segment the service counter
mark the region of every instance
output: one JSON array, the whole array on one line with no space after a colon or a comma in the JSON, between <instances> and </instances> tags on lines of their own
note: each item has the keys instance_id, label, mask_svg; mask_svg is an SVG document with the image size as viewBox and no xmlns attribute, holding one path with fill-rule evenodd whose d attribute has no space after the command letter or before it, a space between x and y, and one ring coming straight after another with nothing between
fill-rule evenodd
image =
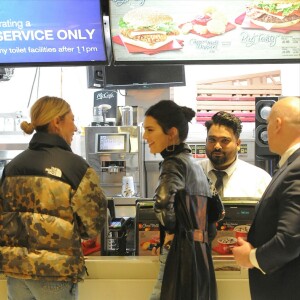
<instances>
[{"instance_id":1,"label":"service counter","mask_svg":"<svg viewBox=\"0 0 300 300\"><path fill-rule=\"evenodd\" d=\"M159 264L158 257L150 256L124 256L120 257L112 256L87 256L86 265L89 273L84 282L79 284L79 300L99 300L103 299L116 300L148 300L156 280L159 268ZM215 265L219 295L219 300L250 300L247 274L247 270L238 268L231 258L226 259L217 257L214 261ZM0 300L7 300L6 282L3 276L0 279Z\"/></svg>"}]
</instances>

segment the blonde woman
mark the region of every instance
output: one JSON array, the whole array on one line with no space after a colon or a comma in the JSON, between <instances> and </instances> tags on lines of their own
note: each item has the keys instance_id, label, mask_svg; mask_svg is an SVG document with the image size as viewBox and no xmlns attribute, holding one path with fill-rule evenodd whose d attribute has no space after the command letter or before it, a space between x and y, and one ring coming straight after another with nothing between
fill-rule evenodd
<instances>
[{"instance_id":1,"label":"blonde woman","mask_svg":"<svg viewBox=\"0 0 300 300\"><path fill-rule=\"evenodd\" d=\"M74 123L74 116L68 103L61 98L45 96L37 100L32 107L30 112L31 122L21 122L21 127L25 133L31 134L35 131L28 148L6 165L1 179L0 202L0 269L7 277L8 299L13 300L59 300L78 299L78 282L83 279L85 271L84 258L81 247L81 239L96 237L104 225L106 217L107 205L106 199L99 185L99 181L95 172L83 158L73 153L70 147L74 133L77 129Z\"/></svg>"}]
</instances>

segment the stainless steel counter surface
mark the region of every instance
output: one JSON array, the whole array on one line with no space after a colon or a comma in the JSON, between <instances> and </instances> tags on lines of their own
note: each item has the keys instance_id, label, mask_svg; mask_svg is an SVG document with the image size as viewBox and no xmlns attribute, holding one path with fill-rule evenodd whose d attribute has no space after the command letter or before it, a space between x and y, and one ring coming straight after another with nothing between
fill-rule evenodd
<instances>
[{"instance_id":1,"label":"stainless steel counter surface","mask_svg":"<svg viewBox=\"0 0 300 300\"><path fill-rule=\"evenodd\" d=\"M101 299L118 300L148 300L154 285L156 281L159 268L159 262L158 257L152 256L89 256L85 259L89 275L85 277L85 281L79 284L79 300L97 300ZM218 286L219 300L250 300L247 270L239 268L235 263L232 256L225 257L214 257L214 263ZM0 300L7 300L6 283L4 276L0 277Z\"/></svg>"},{"instance_id":2,"label":"stainless steel counter surface","mask_svg":"<svg viewBox=\"0 0 300 300\"><path fill-rule=\"evenodd\" d=\"M89 275L85 279L109 279L107 278L116 279L156 279L159 267L158 257L154 256L87 256L86 259L86 265Z\"/></svg>"}]
</instances>

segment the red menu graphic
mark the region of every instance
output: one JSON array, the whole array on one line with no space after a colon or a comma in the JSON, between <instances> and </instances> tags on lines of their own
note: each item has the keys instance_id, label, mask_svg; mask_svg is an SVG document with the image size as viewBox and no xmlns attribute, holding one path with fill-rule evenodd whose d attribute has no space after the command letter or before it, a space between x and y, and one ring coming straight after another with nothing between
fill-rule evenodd
<instances>
[{"instance_id":1,"label":"red menu graphic","mask_svg":"<svg viewBox=\"0 0 300 300\"><path fill-rule=\"evenodd\" d=\"M170 42L158 48L154 49L148 49L127 43L124 43L119 35L118 36L114 36L112 39L113 42L119 45L125 46L129 53L142 53L146 54L151 55L159 53L163 51L170 51L182 49L183 45L183 41L181 40L173 40Z\"/></svg>"}]
</instances>

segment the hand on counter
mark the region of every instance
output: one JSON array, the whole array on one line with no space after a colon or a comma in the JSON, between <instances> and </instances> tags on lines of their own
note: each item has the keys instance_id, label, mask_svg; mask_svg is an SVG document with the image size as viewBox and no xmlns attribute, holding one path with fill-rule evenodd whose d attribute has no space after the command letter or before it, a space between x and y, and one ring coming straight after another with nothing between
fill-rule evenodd
<instances>
[{"instance_id":1,"label":"hand on counter","mask_svg":"<svg viewBox=\"0 0 300 300\"><path fill-rule=\"evenodd\" d=\"M242 238L239 237L237 240L237 246L233 246L232 251L232 252L237 263L239 265L242 267L248 268L252 268L254 267L250 261L250 253L253 248L253 246Z\"/></svg>"},{"instance_id":2,"label":"hand on counter","mask_svg":"<svg viewBox=\"0 0 300 300\"><path fill-rule=\"evenodd\" d=\"M172 241L174 238L174 234L170 234L166 233L164 241L164 246L162 246L168 250L170 250L170 248ZM151 251L151 254L155 256L159 256L161 251L160 252L160 247L153 247Z\"/></svg>"},{"instance_id":3,"label":"hand on counter","mask_svg":"<svg viewBox=\"0 0 300 300\"><path fill-rule=\"evenodd\" d=\"M160 254L160 247L153 247L151 251L151 254L154 256L159 256Z\"/></svg>"}]
</instances>

